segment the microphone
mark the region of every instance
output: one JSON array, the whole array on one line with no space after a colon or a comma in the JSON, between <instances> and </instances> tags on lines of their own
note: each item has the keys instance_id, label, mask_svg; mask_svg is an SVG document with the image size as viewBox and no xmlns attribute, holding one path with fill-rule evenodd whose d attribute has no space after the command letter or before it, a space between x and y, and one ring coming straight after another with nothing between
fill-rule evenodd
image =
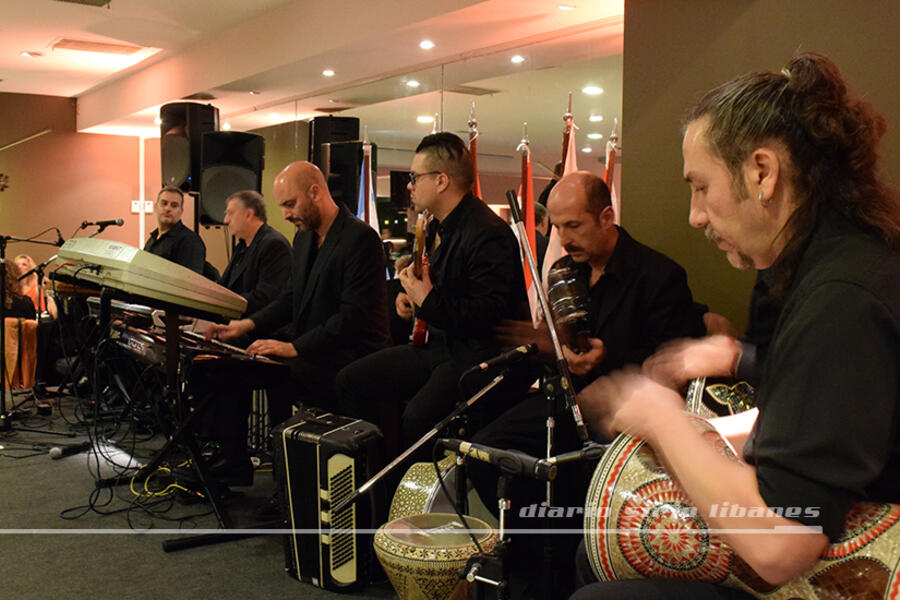
<instances>
[{"instance_id":1,"label":"microphone","mask_svg":"<svg viewBox=\"0 0 900 600\"><path fill-rule=\"evenodd\" d=\"M124 220L121 218L110 220L104 220L93 222L83 221L81 225L81 229L85 229L89 226L97 226L100 228L98 232L102 232L106 228L110 226L120 226L124 225Z\"/></svg>"},{"instance_id":2,"label":"microphone","mask_svg":"<svg viewBox=\"0 0 900 600\"><path fill-rule=\"evenodd\" d=\"M58 459L77 454L88 450L92 448L91 440L76 444L71 444L63 446L53 447L49 450L49 456L53 459Z\"/></svg>"},{"instance_id":3,"label":"microphone","mask_svg":"<svg viewBox=\"0 0 900 600\"><path fill-rule=\"evenodd\" d=\"M441 438L436 441L438 448L448 449L459 455L468 457L497 466L502 473L509 475L522 475L545 481L552 481L556 475L556 466L543 459L536 458L515 450L504 450L451 438Z\"/></svg>"},{"instance_id":4,"label":"microphone","mask_svg":"<svg viewBox=\"0 0 900 600\"><path fill-rule=\"evenodd\" d=\"M484 371L490 368L507 365L516 362L534 354L537 352L537 345L533 343L523 345L502 353L497 356L476 365L472 370Z\"/></svg>"},{"instance_id":5,"label":"microphone","mask_svg":"<svg viewBox=\"0 0 900 600\"><path fill-rule=\"evenodd\" d=\"M609 444L600 444L592 442L581 449L569 452L552 457L546 460L549 464L553 465L566 464L564 463L586 460L591 461L600 459L609 447Z\"/></svg>"}]
</instances>

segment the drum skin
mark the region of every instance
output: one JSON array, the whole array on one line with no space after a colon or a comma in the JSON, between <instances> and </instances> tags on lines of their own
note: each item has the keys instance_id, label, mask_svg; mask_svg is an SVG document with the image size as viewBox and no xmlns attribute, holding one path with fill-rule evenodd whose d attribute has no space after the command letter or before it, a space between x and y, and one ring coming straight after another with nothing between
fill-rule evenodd
<instances>
[{"instance_id":1,"label":"drum skin","mask_svg":"<svg viewBox=\"0 0 900 600\"><path fill-rule=\"evenodd\" d=\"M470 597L470 584L459 577L459 571L466 566L469 557L479 551L456 514L431 513L398 518L380 527L374 537L375 552L400 600L463 600ZM466 523L478 540L483 552L489 553L498 542L498 535L486 522L473 517L466 517Z\"/></svg>"},{"instance_id":2,"label":"drum skin","mask_svg":"<svg viewBox=\"0 0 900 600\"><path fill-rule=\"evenodd\" d=\"M774 586L764 581L726 545L719 535L708 532L706 523L676 482L665 471L651 448L639 439L624 434L617 437L596 468L587 496L585 514L585 544L592 570L600 581L660 577L711 582L742 590L762 599L784 600L799 599L900 599L900 530L896 524L900 517L900 505L862 502L855 505L848 516L842 538L828 548L821 558L806 574L782 586ZM725 455L738 460L724 438L704 419L690 415L705 438Z\"/></svg>"}]
</instances>

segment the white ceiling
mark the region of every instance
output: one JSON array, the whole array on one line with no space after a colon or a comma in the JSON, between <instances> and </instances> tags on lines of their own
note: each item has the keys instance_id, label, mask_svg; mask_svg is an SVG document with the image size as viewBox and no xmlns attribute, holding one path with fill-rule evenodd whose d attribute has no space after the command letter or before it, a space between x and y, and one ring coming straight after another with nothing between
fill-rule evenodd
<instances>
[{"instance_id":1,"label":"white ceiling","mask_svg":"<svg viewBox=\"0 0 900 600\"><path fill-rule=\"evenodd\" d=\"M583 135L592 131L608 135L614 118L621 118L622 0L572 0L576 10L560 11L555 0L111 0L107 8L51 0L0 0L0 91L78 97L78 127L81 131L151 136L160 134L153 122L160 105L200 93L219 109L221 121L240 131L332 112L359 117L373 141L381 146L380 162L408 163L408 156L392 155L390 148L408 151L432 126L415 122L415 116L440 113L444 130L464 131L473 99L479 124L479 167L507 171L516 161L512 158L525 122L536 159L552 164L560 151L560 133L569 90L582 147L589 143ZM142 50L131 58L50 48L60 38L141 46ZM587 96L579 90L590 83L605 88L601 96ZM432 50L422 50L417 46L425 37L436 42ZM589 123L589 114L603 114L603 123ZM519 53L526 61L514 66L508 58ZM35 59L19 55L24 50L43 53ZM415 90L405 84L413 77L421 84ZM594 154L602 154L602 143L593 142ZM337 74L329 79L321 74L326 67ZM482 88L472 94L456 86Z\"/></svg>"}]
</instances>

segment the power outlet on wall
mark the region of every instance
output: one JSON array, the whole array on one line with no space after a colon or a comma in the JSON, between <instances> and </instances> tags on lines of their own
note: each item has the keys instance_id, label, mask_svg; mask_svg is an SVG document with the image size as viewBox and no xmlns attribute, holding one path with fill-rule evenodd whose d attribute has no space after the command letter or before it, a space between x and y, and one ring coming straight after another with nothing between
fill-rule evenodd
<instances>
[{"instance_id":1,"label":"power outlet on wall","mask_svg":"<svg viewBox=\"0 0 900 600\"><path fill-rule=\"evenodd\" d=\"M131 203L131 213L134 214L138 214L140 211L140 200L132 200Z\"/></svg>"}]
</instances>

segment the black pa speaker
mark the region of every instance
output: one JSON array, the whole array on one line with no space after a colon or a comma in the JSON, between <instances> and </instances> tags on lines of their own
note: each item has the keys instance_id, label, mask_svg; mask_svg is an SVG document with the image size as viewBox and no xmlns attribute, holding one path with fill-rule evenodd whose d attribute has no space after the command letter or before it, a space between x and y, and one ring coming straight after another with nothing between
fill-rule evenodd
<instances>
[{"instance_id":1,"label":"black pa speaker","mask_svg":"<svg viewBox=\"0 0 900 600\"><path fill-rule=\"evenodd\" d=\"M162 186L175 186L187 192L199 191L200 184L199 179L201 164L201 138L204 133L218 131L219 119L218 109L212 105L184 102L163 105L160 109L161 159Z\"/></svg>"},{"instance_id":2,"label":"black pa speaker","mask_svg":"<svg viewBox=\"0 0 900 600\"><path fill-rule=\"evenodd\" d=\"M222 225L227 198L236 192L246 190L261 191L261 175L264 165L264 137L254 134L239 132L218 131L203 134L202 141L199 215L200 225Z\"/></svg>"},{"instance_id":3,"label":"black pa speaker","mask_svg":"<svg viewBox=\"0 0 900 600\"><path fill-rule=\"evenodd\" d=\"M359 129L359 119L355 117L342 117L326 116L313 118L310 122L309 139L309 160L325 173L327 165L322 156L322 144L328 143L356 141L360 140Z\"/></svg>"},{"instance_id":4,"label":"black pa speaker","mask_svg":"<svg viewBox=\"0 0 900 600\"><path fill-rule=\"evenodd\" d=\"M320 167L326 175L329 190L334 200L347 206L351 213L356 214L358 210L363 157L362 142L356 141L349 142L333 142L322 145L322 158L324 166ZM373 191L375 187L377 165L377 146L372 143L371 176Z\"/></svg>"}]
</instances>

